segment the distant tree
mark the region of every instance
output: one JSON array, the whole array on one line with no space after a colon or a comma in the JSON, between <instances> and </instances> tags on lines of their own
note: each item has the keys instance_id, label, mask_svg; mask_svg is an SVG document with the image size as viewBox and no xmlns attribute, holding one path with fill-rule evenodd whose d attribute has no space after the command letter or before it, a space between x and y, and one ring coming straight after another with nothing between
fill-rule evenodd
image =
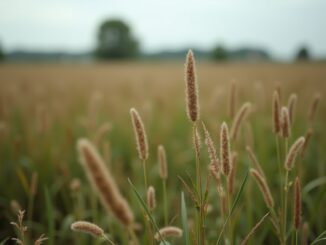
<instances>
[{"instance_id":1,"label":"distant tree","mask_svg":"<svg viewBox=\"0 0 326 245\"><path fill-rule=\"evenodd\" d=\"M301 61L305 60L309 60L310 58L310 56L309 51L307 47L301 47L298 51L296 57L297 60L301 60Z\"/></svg>"},{"instance_id":2,"label":"distant tree","mask_svg":"<svg viewBox=\"0 0 326 245\"><path fill-rule=\"evenodd\" d=\"M129 27L127 24L120 20L105 20L100 26L98 30L97 39L97 46L96 53L97 57L104 59L121 59L134 57L139 54L139 46L137 40L133 36Z\"/></svg>"},{"instance_id":3,"label":"distant tree","mask_svg":"<svg viewBox=\"0 0 326 245\"><path fill-rule=\"evenodd\" d=\"M5 55L2 49L1 42L0 45L0 61L4 60L5 56Z\"/></svg>"},{"instance_id":4,"label":"distant tree","mask_svg":"<svg viewBox=\"0 0 326 245\"><path fill-rule=\"evenodd\" d=\"M217 61L224 61L228 59L228 53L227 51L223 46L219 45L215 47L212 52L212 58Z\"/></svg>"}]
</instances>

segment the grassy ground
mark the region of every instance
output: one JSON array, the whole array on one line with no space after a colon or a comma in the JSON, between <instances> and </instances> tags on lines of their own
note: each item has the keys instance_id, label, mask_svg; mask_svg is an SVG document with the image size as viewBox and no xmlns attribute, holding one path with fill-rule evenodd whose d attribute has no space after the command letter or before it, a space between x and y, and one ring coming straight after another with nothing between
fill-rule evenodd
<instances>
[{"instance_id":1,"label":"grassy ground","mask_svg":"<svg viewBox=\"0 0 326 245\"><path fill-rule=\"evenodd\" d=\"M149 182L156 188L157 207L153 214L160 228L164 226L162 189L157 158L157 145L164 144L167 153L169 174L167 185L169 220L170 225L181 227L180 192L185 191L189 225L195 223L196 211L178 176L188 181L188 174L195 180L195 156L192 144L192 124L188 121L185 111L185 99L184 66L181 62L167 63L155 62L151 63L117 63L74 65L38 64L9 64L0 66L0 239L15 236L15 230L9 223L16 218L14 199L26 213L26 224L29 228L26 240L32 240L44 233L49 239L48 244L89 244L96 241L84 235L70 232L70 225L73 221L81 219L93 222L104 228L118 244L126 244L127 235L124 229L110 213L105 212L92 189L79 163L75 144L81 136L94 140L101 127L110 128L97 143L98 148L110 169L121 191L128 201L142 229L137 234L142 244L151 243L145 228L142 209L126 179L131 179L143 197L144 191L142 163L138 160L129 112L130 107L135 107L141 115L147 131L149 143L149 158L148 162ZM290 174L290 181L299 174L302 187L302 223L308 222L310 242L325 229L326 213L323 208L326 202L325 194L326 132L324 125L326 118L326 103L321 99L315 121L309 124L307 115L315 94L325 95L326 89L326 64L216 64L201 62L197 66L201 112L201 120L205 122L219 153L219 128L224 120L231 126L232 121L228 114L230 81L235 79L237 88L236 109L249 100L252 104L252 112L241 129L240 138L230 146L237 154L236 194L251 163L245 149L247 144L253 148L263 168L276 203L276 213L280 204L280 183L283 178L279 173L275 137L272 130L272 97L275 87L280 86L282 104L286 105L290 94L295 93L299 96L289 146L311 126L314 132L305 155L297 159L295 170ZM232 217L232 227L235 245L239 243L268 210L254 180L249 176L241 198ZM220 210L221 203L212 180L209 186L208 201L212 209L206 216L206 234L207 244L214 244L224 222ZM252 244L275 244L277 240L271 221L265 221L251 240ZM204 184L209 174L206 167L209 163L206 147L203 142L201 161ZM292 184L289 195L288 220L289 239L287 244L291 244L293 191ZM81 181L81 188L77 190L71 187L71 183L75 178ZM183 239L175 239L173 244L184 244ZM281 158L285 147L281 140ZM192 242L195 235L190 232ZM301 240L302 228L298 233ZM204 137L200 126L200 134Z\"/></svg>"}]
</instances>

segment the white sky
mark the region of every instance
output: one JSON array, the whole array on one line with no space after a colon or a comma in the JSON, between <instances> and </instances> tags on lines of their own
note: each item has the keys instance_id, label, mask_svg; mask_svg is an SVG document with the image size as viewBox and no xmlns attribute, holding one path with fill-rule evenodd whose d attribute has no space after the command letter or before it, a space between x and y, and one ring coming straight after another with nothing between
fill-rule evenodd
<instances>
[{"instance_id":1,"label":"white sky","mask_svg":"<svg viewBox=\"0 0 326 245\"><path fill-rule=\"evenodd\" d=\"M140 39L144 51L154 51L164 48L197 47L210 48L217 43L223 43L226 47L233 48L246 45L263 47L280 57L291 57L300 45L307 44L315 56L326 55L326 0L185 0L67 0L0 0L0 41L6 50L12 50L18 48L25 48L35 50L61 50L86 51L94 47L96 30L101 21L107 18L122 18L130 24L136 37Z\"/></svg>"}]
</instances>

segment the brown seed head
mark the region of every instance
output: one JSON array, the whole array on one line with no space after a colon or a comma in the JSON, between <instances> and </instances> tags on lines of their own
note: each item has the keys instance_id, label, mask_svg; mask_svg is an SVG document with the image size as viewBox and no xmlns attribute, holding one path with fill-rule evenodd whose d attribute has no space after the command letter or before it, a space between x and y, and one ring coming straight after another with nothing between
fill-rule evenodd
<instances>
[{"instance_id":1,"label":"brown seed head","mask_svg":"<svg viewBox=\"0 0 326 245\"><path fill-rule=\"evenodd\" d=\"M221 126L220 137L220 156L221 160L222 172L225 176L228 176L231 170L231 160L230 147L229 132L227 124L224 121Z\"/></svg>"},{"instance_id":2,"label":"brown seed head","mask_svg":"<svg viewBox=\"0 0 326 245\"><path fill-rule=\"evenodd\" d=\"M147 205L149 209L150 211L151 209L151 211L155 209L156 205L155 190L153 186L150 186L147 191Z\"/></svg>"},{"instance_id":3,"label":"brown seed head","mask_svg":"<svg viewBox=\"0 0 326 245\"><path fill-rule=\"evenodd\" d=\"M280 117L280 100L278 91L276 90L273 95L273 130L275 134L281 133L280 132L281 128Z\"/></svg>"},{"instance_id":4,"label":"brown seed head","mask_svg":"<svg viewBox=\"0 0 326 245\"><path fill-rule=\"evenodd\" d=\"M252 105L248 102L242 105L242 106L237 113L233 121L231 129L231 138L233 141L236 140L238 133L239 129L246 117L249 113L251 106Z\"/></svg>"},{"instance_id":5,"label":"brown seed head","mask_svg":"<svg viewBox=\"0 0 326 245\"><path fill-rule=\"evenodd\" d=\"M96 149L87 139L79 139L77 145L77 147L80 159L80 162L92 186L98 195L100 199L103 206L117 218L120 222L126 226L129 226L133 224L134 218L133 214L126 200L122 197L115 181Z\"/></svg>"},{"instance_id":6,"label":"brown seed head","mask_svg":"<svg viewBox=\"0 0 326 245\"><path fill-rule=\"evenodd\" d=\"M85 221L77 221L71 224L71 229L74 231L86 233L91 235L96 238L100 237L104 235L104 233L103 229L96 225L92 223Z\"/></svg>"},{"instance_id":7,"label":"brown seed head","mask_svg":"<svg viewBox=\"0 0 326 245\"><path fill-rule=\"evenodd\" d=\"M159 145L158 148L158 156L159 164L160 176L162 180L166 180L168 177L168 171L167 164L166 153L165 149L163 145Z\"/></svg>"},{"instance_id":8,"label":"brown seed head","mask_svg":"<svg viewBox=\"0 0 326 245\"><path fill-rule=\"evenodd\" d=\"M130 111L130 113L134 130L135 137L136 141L139 158L144 161L148 159L148 145L146 132L141 118L139 114L135 108L131 108Z\"/></svg>"},{"instance_id":9,"label":"brown seed head","mask_svg":"<svg viewBox=\"0 0 326 245\"><path fill-rule=\"evenodd\" d=\"M155 234L154 237L156 240L160 241L162 237L164 239L170 237L182 237L183 232L180 228L172 226L166 226L168 227L161 228L158 233Z\"/></svg>"},{"instance_id":10,"label":"brown seed head","mask_svg":"<svg viewBox=\"0 0 326 245\"><path fill-rule=\"evenodd\" d=\"M305 139L305 141L301 151L301 155L304 156L305 153L311 139L313 133L313 129L311 128L309 128L306 133L304 137Z\"/></svg>"},{"instance_id":11,"label":"brown seed head","mask_svg":"<svg viewBox=\"0 0 326 245\"><path fill-rule=\"evenodd\" d=\"M187 55L185 67L185 72L186 92L187 114L189 119L193 122L196 122L199 118L199 114L198 93L198 88L196 75L195 66L195 61L192 50L189 50Z\"/></svg>"},{"instance_id":12,"label":"brown seed head","mask_svg":"<svg viewBox=\"0 0 326 245\"><path fill-rule=\"evenodd\" d=\"M288 108L287 106L289 113L289 119L292 126L293 124L295 114L295 112L297 101L297 95L295 94L291 94L288 101Z\"/></svg>"},{"instance_id":13,"label":"brown seed head","mask_svg":"<svg viewBox=\"0 0 326 245\"><path fill-rule=\"evenodd\" d=\"M290 120L288 109L286 107L282 107L281 112L281 129L282 137L287 138L291 135L291 131Z\"/></svg>"},{"instance_id":14,"label":"brown seed head","mask_svg":"<svg viewBox=\"0 0 326 245\"><path fill-rule=\"evenodd\" d=\"M216 152L215 147L209 132L208 131L204 123L202 123L205 136L205 143L207 146L209 156L210 160L210 165L214 167L218 173L219 171L219 164Z\"/></svg>"},{"instance_id":15,"label":"brown seed head","mask_svg":"<svg viewBox=\"0 0 326 245\"><path fill-rule=\"evenodd\" d=\"M293 168L295 160L298 154L301 150L303 146L305 141L304 137L300 137L294 142L289 151L286 157L285 164L285 166L284 164L286 170L289 171Z\"/></svg>"},{"instance_id":16,"label":"brown seed head","mask_svg":"<svg viewBox=\"0 0 326 245\"><path fill-rule=\"evenodd\" d=\"M295 181L295 185L294 202L294 227L297 231L299 229L301 220L301 190L300 181L298 177L296 177Z\"/></svg>"},{"instance_id":17,"label":"brown seed head","mask_svg":"<svg viewBox=\"0 0 326 245\"><path fill-rule=\"evenodd\" d=\"M260 175L258 171L254 169L250 169L251 176L252 175L255 179L257 184L264 198L266 205L271 209L272 209L274 205L274 201L269 188L267 184L265 179Z\"/></svg>"},{"instance_id":18,"label":"brown seed head","mask_svg":"<svg viewBox=\"0 0 326 245\"><path fill-rule=\"evenodd\" d=\"M308 119L311 124L314 120L318 107L320 100L320 95L318 94L316 94L310 107L308 114Z\"/></svg>"}]
</instances>

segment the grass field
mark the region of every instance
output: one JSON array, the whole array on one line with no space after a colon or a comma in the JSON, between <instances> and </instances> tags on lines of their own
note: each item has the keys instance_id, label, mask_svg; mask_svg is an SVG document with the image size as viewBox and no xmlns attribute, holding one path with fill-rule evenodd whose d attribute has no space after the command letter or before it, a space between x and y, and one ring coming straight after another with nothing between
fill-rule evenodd
<instances>
[{"instance_id":1,"label":"grass field","mask_svg":"<svg viewBox=\"0 0 326 245\"><path fill-rule=\"evenodd\" d=\"M87 220L102 227L115 244L128 244L129 238L128 232L118 219L104 209L98 197L98 192L93 190L80 163L76 145L79 138L88 138L98 149L134 214L136 223L132 225L140 244L159 244L153 240L154 229L127 179L134 184L141 197L146 201L142 161L139 160L129 110L133 107L137 109L144 123L147 134L149 147L149 158L146 162L148 183L155 188L157 206L150 214L159 228L165 226L164 201L168 203L168 224L183 229L183 238L167 238L171 244L186 244L188 226L190 243L215 244L238 191L243 189L222 235L221 244L240 244L257 222L268 212L267 217L250 238L247 244L305 244L316 239L326 228L326 151L326 105L323 97L326 92L326 63L272 64L224 64L197 62L197 73L199 90L200 120L196 123L202 142L200 161L203 190L207 189L207 198L195 207L190 193L182 183L182 178L196 194L197 187L191 185L192 180L196 186L196 158L192 140L192 123L187 119L185 99L184 62L122 62L97 64L0 64L0 242L12 237L20 237L19 232L9 223L16 220L18 206L26 211L24 222L28 227L24 244L30 244L43 233L48 239L45 244L100 244L106 241L71 231L70 224L77 220ZM223 212L223 201L208 168L210 162L205 143L201 122L205 123L219 155L220 138L219 133L223 120L231 127L233 119L229 114L231 81L235 81L236 91L235 108L237 112L244 102L251 102L250 114L240 128L239 137L231 142L231 151L237 154L234 192L228 194L229 203ZM287 106L289 96L293 93L297 94L297 102L289 139L285 140L273 133L272 100L274 89L278 89L282 106ZM296 139L305 135L310 128L314 131L305 152L297 157L294 169L289 173L287 203L284 209L284 169L279 170L278 164L283 165L286 153ZM259 160L275 203L273 212L267 207L252 175L241 185L249 169L253 166L246 150L247 145L251 147ZM296 233L293 227L293 204L294 180L296 176L300 177L302 204L301 224ZM168 167L167 194L165 201L159 170L157 148L161 143L166 149ZM309 120L308 115L312 103L317 93L321 98L314 120ZM286 243L282 234L277 234L275 226L284 229L284 210L287 210ZM205 220L202 231L198 227L201 210ZM181 209L181 191L185 196L186 208ZM181 223L185 209L188 213L186 225ZM275 144L278 137L279 147Z\"/></svg>"}]
</instances>

